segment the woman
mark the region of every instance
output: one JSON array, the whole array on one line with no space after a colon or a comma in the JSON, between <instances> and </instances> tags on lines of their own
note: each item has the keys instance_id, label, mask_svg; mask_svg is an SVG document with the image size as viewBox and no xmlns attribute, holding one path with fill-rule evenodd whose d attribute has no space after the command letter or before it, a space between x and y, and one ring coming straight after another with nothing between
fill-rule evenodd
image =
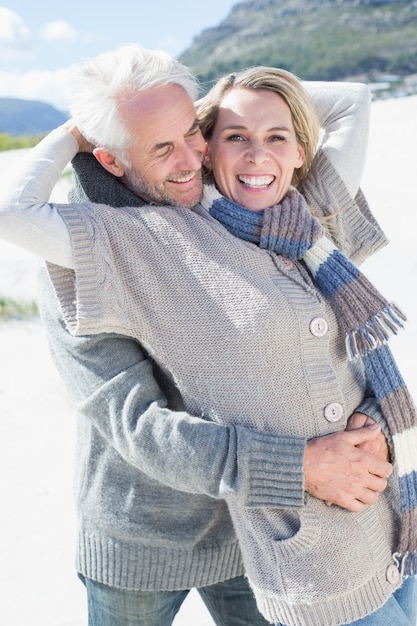
<instances>
[{"instance_id":1,"label":"woman","mask_svg":"<svg viewBox=\"0 0 417 626\"><path fill-rule=\"evenodd\" d=\"M135 337L174 380L190 413L221 423L232 423L311 438L345 428L348 417L359 409L376 411L376 402L368 388L367 372L384 407L385 390L376 376L373 380L357 324L355 290L362 295L360 314L375 310L380 325L371 337L379 351L380 336L401 325L401 314L382 300L342 256L340 261L355 289L352 295L345 285L339 264L329 266L328 258L338 258L319 221L312 217L304 197L346 253L361 261L364 247L358 247L357 207L351 197L357 190L348 175L339 176L324 151L315 152L318 126L313 121L313 111L299 82L286 72L267 68L254 68L228 78L200 103L199 113L208 144L207 165L212 169L217 185L207 185L202 202L192 209L145 206L140 213L128 207L117 209L90 203L56 206L46 204L53 180L46 180L41 164L13 200L17 209L31 213L31 220L47 230L51 211L55 221L44 239L57 238L56 250L47 257L51 263L63 263L56 228L70 233L73 249L68 264L76 273L51 265L50 272L69 328L75 333L120 332ZM256 500L242 502L233 490L223 492L237 530L247 572L262 612L269 621L292 625L348 624L369 615L364 624L383 623L378 612L401 586L401 573L407 574L408 562L405 554L395 555L399 522L397 485L395 480L374 504L356 515L309 497L302 511L258 508ZM59 137L39 148L37 154L48 158L60 142L65 142L71 159L77 148L62 130ZM414 424L414 406L401 384L393 394L402 402L402 416ZM394 425L389 405L385 415L392 431L409 439L402 419ZM349 335L351 355L364 357L367 373L360 358L347 359L345 333ZM327 294L326 285L333 276L338 280ZM347 307L342 289L346 289L351 307ZM42 240L33 245L42 253ZM394 364L387 360L389 375ZM403 625L411 623L403 613ZM379 317L379 304L385 312Z\"/></svg>"}]
</instances>

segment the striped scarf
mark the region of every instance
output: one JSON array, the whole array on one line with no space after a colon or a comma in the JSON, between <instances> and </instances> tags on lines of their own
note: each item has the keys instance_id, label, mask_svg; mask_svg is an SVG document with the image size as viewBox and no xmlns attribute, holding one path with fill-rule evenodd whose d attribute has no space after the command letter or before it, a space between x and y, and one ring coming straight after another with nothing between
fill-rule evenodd
<instances>
[{"instance_id":1,"label":"striped scarf","mask_svg":"<svg viewBox=\"0 0 417 626\"><path fill-rule=\"evenodd\" d=\"M369 281L347 257L326 237L320 221L312 215L303 196L292 187L280 204L262 211L252 211L214 193L209 210L210 214L235 236L293 260L303 259L317 286L333 308L341 331L345 334L347 354L350 361L361 357L378 402L385 417L392 439L396 464L398 469L402 519L398 548L393 556L404 577L417 574L417 418L415 406L387 344L388 339L402 327L405 317L393 303L388 303Z\"/></svg>"}]
</instances>

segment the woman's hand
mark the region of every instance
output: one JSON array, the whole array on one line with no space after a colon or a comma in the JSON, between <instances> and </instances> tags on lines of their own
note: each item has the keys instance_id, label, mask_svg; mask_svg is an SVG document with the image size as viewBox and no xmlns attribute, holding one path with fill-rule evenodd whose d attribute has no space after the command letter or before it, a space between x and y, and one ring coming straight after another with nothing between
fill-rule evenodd
<instances>
[{"instance_id":1,"label":"woman's hand","mask_svg":"<svg viewBox=\"0 0 417 626\"><path fill-rule=\"evenodd\" d=\"M79 148L79 152L87 152L92 153L95 147L94 145L87 141L81 133L78 128L75 124L73 120L69 119L63 126L77 141Z\"/></svg>"}]
</instances>

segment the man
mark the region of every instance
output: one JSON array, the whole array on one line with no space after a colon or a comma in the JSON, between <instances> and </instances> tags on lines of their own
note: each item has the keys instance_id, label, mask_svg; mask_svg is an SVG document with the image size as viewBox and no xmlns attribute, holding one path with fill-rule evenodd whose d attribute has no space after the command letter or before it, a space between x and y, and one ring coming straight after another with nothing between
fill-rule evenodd
<instances>
[{"instance_id":1,"label":"man","mask_svg":"<svg viewBox=\"0 0 417 626\"><path fill-rule=\"evenodd\" d=\"M42 313L48 332L52 354L78 410L78 454L76 472L77 505L79 514L78 571L87 588L90 626L164 626L170 624L191 587L197 587L217 625L267 624L258 612L244 576L240 552L222 492L231 486L249 500L256 497L257 507L302 508L305 490L320 498L356 511L375 500L384 486L374 487L373 457L356 447L363 444L379 445L380 431L372 427L332 435L306 443L301 437L278 436L241 427L225 427L185 413L173 381L148 358L145 348L122 336L108 335L75 338L66 331L47 275L41 278L43 289ZM100 56L89 64L85 84L79 84L71 110L79 128L95 147L94 156L103 168L93 175L98 193L94 199L116 206L158 203L191 207L199 201L202 192L201 165L205 150L192 102L197 98L197 86L189 71L163 54L127 47L114 54ZM91 120L84 96L98 102L101 115ZM108 188L106 172L118 178L119 183ZM91 159L91 155L79 155L81 160ZM102 173L103 183L94 178Z\"/></svg>"}]
</instances>

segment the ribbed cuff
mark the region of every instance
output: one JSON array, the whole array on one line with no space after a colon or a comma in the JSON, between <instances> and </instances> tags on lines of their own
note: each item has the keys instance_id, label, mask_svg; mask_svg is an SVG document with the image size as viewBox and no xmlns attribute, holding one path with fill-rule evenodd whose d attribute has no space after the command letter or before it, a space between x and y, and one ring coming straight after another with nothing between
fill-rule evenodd
<instances>
[{"instance_id":1,"label":"ribbed cuff","mask_svg":"<svg viewBox=\"0 0 417 626\"><path fill-rule=\"evenodd\" d=\"M238 433L239 485L238 491L242 506L254 508L270 508L291 509L303 507L305 503L304 484L304 457L306 441L303 437L271 434L249 429L237 429Z\"/></svg>"}]
</instances>

